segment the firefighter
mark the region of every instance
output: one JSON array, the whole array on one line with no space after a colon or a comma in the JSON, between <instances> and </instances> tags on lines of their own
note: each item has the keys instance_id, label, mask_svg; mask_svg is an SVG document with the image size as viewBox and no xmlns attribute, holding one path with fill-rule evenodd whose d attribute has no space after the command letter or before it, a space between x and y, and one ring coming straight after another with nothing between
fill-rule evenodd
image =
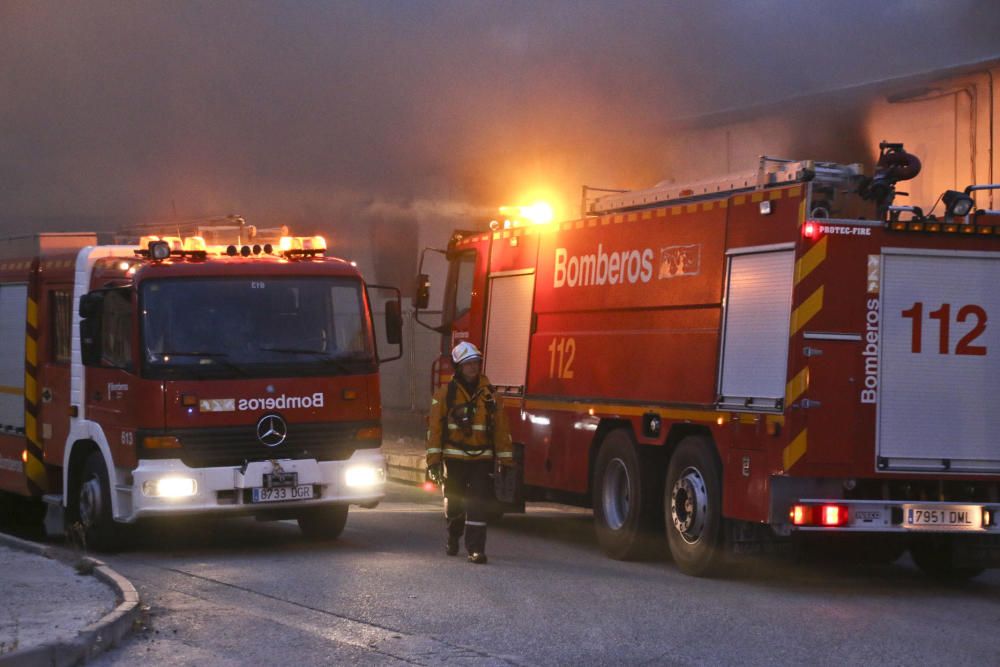
<instances>
[{"instance_id":1,"label":"firefighter","mask_svg":"<svg viewBox=\"0 0 1000 667\"><path fill-rule=\"evenodd\" d=\"M457 555L463 532L469 561L478 565L488 562L485 550L487 529L486 518L488 506L494 496L492 475L496 464L510 466L514 464L512 443L504 412L488 379L481 373L482 355L476 346L468 342L461 342L452 351L454 374L450 382L438 390L432 400L429 421L427 460L429 477L437 484L443 483L446 502L447 537L446 552L449 556Z\"/></svg>"}]
</instances>

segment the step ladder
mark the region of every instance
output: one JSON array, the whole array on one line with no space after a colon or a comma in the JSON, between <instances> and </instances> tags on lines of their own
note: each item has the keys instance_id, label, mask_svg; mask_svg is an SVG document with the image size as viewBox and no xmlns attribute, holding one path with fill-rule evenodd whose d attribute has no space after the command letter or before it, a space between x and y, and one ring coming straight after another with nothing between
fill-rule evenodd
<instances>
[{"instance_id":1,"label":"step ladder","mask_svg":"<svg viewBox=\"0 0 1000 667\"><path fill-rule=\"evenodd\" d=\"M586 190L608 191L584 186L584 214L590 216L657 206L670 202L688 202L796 183L813 182L832 187L854 187L863 176L863 166L858 163L847 165L809 160L796 161L761 155L757 169L686 184L677 184L662 182L649 189L617 192L589 199Z\"/></svg>"}]
</instances>

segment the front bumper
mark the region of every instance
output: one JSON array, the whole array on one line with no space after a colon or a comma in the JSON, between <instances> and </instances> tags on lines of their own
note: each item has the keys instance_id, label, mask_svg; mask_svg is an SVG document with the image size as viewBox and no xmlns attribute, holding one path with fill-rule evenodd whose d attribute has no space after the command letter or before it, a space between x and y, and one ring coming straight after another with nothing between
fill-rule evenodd
<instances>
[{"instance_id":1,"label":"front bumper","mask_svg":"<svg viewBox=\"0 0 1000 667\"><path fill-rule=\"evenodd\" d=\"M375 505L385 496L385 462L380 450L357 450L349 459L342 461L317 461L313 459L278 459L282 471L297 473L298 485L313 485L313 499L254 504L250 502L251 489L264 486L263 475L276 471L271 461L248 462L245 467L221 467L191 468L178 459L141 460L131 475L131 484L117 487L118 497L116 520L130 522L144 517L186 514L265 514L286 512L290 509L336 504ZM193 495L177 497L155 497L144 494L144 485L165 478L187 478L195 480L195 491ZM374 483L349 486L347 470L360 468L375 468Z\"/></svg>"}]
</instances>

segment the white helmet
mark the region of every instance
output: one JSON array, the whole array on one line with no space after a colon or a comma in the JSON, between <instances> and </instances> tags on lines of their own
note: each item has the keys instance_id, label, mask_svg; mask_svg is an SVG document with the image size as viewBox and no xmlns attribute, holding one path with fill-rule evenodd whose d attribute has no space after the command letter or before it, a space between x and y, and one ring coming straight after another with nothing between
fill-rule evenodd
<instances>
[{"instance_id":1,"label":"white helmet","mask_svg":"<svg viewBox=\"0 0 1000 667\"><path fill-rule=\"evenodd\" d=\"M481 360L482 355L479 349L472 343L463 341L454 347L452 351L452 361L456 367L468 361Z\"/></svg>"}]
</instances>

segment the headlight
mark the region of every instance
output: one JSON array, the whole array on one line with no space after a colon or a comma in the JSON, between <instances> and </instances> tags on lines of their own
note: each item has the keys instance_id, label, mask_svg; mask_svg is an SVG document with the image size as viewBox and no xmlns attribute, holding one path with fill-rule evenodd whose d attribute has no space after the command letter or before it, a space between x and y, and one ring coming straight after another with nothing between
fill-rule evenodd
<instances>
[{"instance_id":1,"label":"headlight","mask_svg":"<svg viewBox=\"0 0 1000 667\"><path fill-rule=\"evenodd\" d=\"M382 468L368 465L357 465L347 469L345 473L345 482L348 487L370 487L384 482L384 472Z\"/></svg>"},{"instance_id":2,"label":"headlight","mask_svg":"<svg viewBox=\"0 0 1000 667\"><path fill-rule=\"evenodd\" d=\"M150 497L174 498L191 496L196 494L196 482L193 478L170 477L147 481L143 485L143 494Z\"/></svg>"}]
</instances>

